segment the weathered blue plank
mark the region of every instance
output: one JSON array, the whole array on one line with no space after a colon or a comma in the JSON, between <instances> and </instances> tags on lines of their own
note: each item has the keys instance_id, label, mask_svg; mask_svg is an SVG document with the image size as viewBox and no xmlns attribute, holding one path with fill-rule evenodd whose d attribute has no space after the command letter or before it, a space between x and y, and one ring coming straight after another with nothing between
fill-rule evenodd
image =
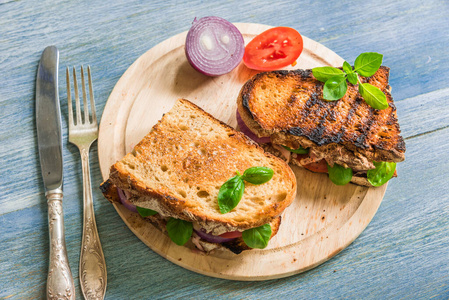
<instances>
[{"instance_id":1,"label":"weathered blue plank","mask_svg":"<svg viewBox=\"0 0 449 300\"><path fill-rule=\"evenodd\" d=\"M449 126L449 88L444 88L433 92L424 94L402 101L396 103L397 111L401 126L401 133L405 139L438 130L446 128Z\"/></svg>"}]
</instances>

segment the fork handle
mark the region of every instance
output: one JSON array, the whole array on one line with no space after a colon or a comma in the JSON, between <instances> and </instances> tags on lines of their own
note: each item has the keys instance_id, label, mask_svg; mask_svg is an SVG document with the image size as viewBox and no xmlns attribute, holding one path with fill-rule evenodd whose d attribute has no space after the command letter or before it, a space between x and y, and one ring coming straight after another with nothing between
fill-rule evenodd
<instances>
[{"instance_id":1,"label":"fork handle","mask_svg":"<svg viewBox=\"0 0 449 300\"><path fill-rule=\"evenodd\" d=\"M49 229L50 251L49 267L47 279L47 299L75 299L75 291L73 279L68 260L66 248L63 220L63 208L62 204L63 194L61 189L47 191L46 195L48 206L48 221Z\"/></svg>"},{"instance_id":2,"label":"fork handle","mask_svg":"<svg viewBox=\"0 0 449 300\"><path fill-rule=\"evenodd\" d=\"M83 227L82 244L80 256L79 275L81 289L85 299L104 299L106 289L107 279L106 267L104 255L102 249L96 224L92 196L89 162L89 148L80 148L82 164L83 182Z\"/></svg>"}]
</instances>

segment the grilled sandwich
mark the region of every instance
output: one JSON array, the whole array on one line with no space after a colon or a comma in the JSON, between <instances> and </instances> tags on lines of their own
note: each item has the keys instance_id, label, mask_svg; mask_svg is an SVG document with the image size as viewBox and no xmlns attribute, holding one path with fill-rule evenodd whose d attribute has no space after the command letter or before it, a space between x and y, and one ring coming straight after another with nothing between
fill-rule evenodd
<instances>
[{"instance_id":1,"label":"grilled sandwich","mask_svg":"<svg viewBox=\"0 0 449 300\"><path fill-rule=\"evenodd\" d=\"M281 159L265 151L249 138L213 117L186 99L179 99L174 106L126 156L111 167L109 177L100 187L106 198L115 203L131 204L139 208L156 212L146 218L158 228L166 232L167 224L171 219L182 220L193 224L193 233L187 245L207 252L219 248L226 248L235 253L250 249L242 236L242 232L268 224L271 226L271 236L275 235L279 227L281 213L291 204L296 194L296 178L289 166ZM242 173L247 169L255 166L272 168L274 176L267 182L259 185L246 183L242 198L236 207L227 213L221 213L217 199L221 186L238 172Z\"/></svg>"},{"instance_id":2,"label":"grilled sandwich","mask_svg":"<svg viewBox=\"0 0 449 300\"><path fill-rule=\"evenodd\" d=\"M378 162L399 162L404 160L405 144L400 134L400 128L388 81L389 75L389 68L382 65L373 76L360 79L363 83L367 82L377 87L385 93L389 106L383 110L374 109L365 102L360 94L356 85L348 84L348 89L344 97L337 101L327 101L323 99L323 83L315 79L311 70L277 71L259 73L245 83L237 99L239 124L255 134L257 138L268 139L275 148L274 152L293 164L307 168L313 171L325 171L326 166L337 164L346 168L351 168L353 172L352 182L361 185L372 186L367 177L367 171L375 169ZM290 149L307 149L307 154L290 153Z\"/></svg>"}]
</instances>

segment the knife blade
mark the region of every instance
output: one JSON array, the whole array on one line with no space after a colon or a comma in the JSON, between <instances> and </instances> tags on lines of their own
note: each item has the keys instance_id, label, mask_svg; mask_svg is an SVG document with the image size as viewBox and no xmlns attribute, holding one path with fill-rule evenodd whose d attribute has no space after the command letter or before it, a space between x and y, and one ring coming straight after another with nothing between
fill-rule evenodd
<instances>
[{"instance_id":1,"label":"knife blade","mask_svg":"<svg viewBox=\"0 0 449 300\"><path fill-rule=\"evenodd\" d=\"M62 204L63 194L63 165L62 150L61 117L58 90L58 82L59 50L54 46L49 46L43 50L38 68L36 82L36 124L39 156L42 174L48 206L48 221L50 248L49 259L49 266L47 280L47 299L63 298L66 299L75 299L75 294L73 278L71 272L66 250L63 220L63 208Z\"/></svg>"}]
</instances>

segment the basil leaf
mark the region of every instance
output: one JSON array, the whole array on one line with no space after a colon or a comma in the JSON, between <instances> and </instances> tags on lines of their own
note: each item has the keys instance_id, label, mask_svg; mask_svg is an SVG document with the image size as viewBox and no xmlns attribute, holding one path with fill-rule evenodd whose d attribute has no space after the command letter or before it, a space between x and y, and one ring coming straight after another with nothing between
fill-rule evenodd
<instances>
[{"instance_id":1,"label":"basil leaf","mask_svg":"<svg viewBox=\"0 0 449 300\"><path fill-rule=\"evenodd\" d=\"M344 61L343 66L343 71L347 73L345 74L349 74L353 73L353 70L351 65L346 61Z\"/></svg>"},{"instance_id":2,"label":"basil leaf","mask_svg":"<svg viewBox=\"0 0 449 300\"><path fill-rule=\"evenodd\" d=\"M265 183L269 181L273 176L274 172L271 168L265 167L252 167L245 170L241 178L246 181L257 185Z\"/></svg>"},{"instance_id":3,"label":"basil leaf","mask_svg":"<svg viewBox=\"0 0 449 300\"><path fill-rule=\"evenodd\" d=\"M193 231L193 224L190 222L184 220L172 218L171 218L167 221L166 228L168 234L172 241L178 245L182 246L183 245L191 238Z\"/></svg>"},{"instance_id":4,"label":"basil leaf","mask_svg":"<svg viewBox=\"0 0 449 300\"><path fill-rule=\"evenodd\" d=\"M326 82L329 79L333 77L338 75L339 76L344 77L344 72L341 70L337 68L327 66L325 67L317 67L312 69L313 76L318 80L322 82Z\"/></svg>"},{"instance_id":5,"label":"basil leaf","mask_svg":"<svg viewBox=\"0 0 449 300\"><path fill-rule=\"evenodd\" d=\"M282 145L282 147L291 152L299 154L307 154L309 151L308 147L307 149L300 146L298 149L292 149L286 146Z\"/></svg>"},{"instance_id":6,"label":"basil leaf","mask_svg":"<svg viewBox=\"0 0 449 300\"><path fill-rule=\"evenodd\" d=\"M271 237L272 231L270 224L265 224L259 227L246 230L242 232L242 237L247 246L254 248L262 249L266 247Z\"/></svg>"},{"instance_id":7,"label":"basil leaf","mask_svg":"<svg viewBox=\"0 0 449 300\"><path fill-rule=\"evenodd\" d=\"M226 213L230 211L237 206L242 197L244 190L244 182L240 175L236 175L227 181L220 187L218 195L218 203L220 211L222 214Z\"/></svg>"},{"instance_id":8,"label":"basil leaf","mask_svg":"<svg viewBox=\"0 0 449 300\"><path fill-rule=\"evenodd\" d=\"M385 94L378 88L368 83L364 83L359 85L359 91L361 95L364 99L367 104L376 109L380 110L385 109L389 107Z\"/></svg>"},{"instance_id":9,"label":"basil leaf","mask_svg":"<svg viewBox=\"0 0 449 300\"><path fill-rule=\"evenodd\" d=\"M353 174L353 172L351 168L345 168L342 166L335 163L332 168L329 164L327 165L329 177L332 182L337 185L345 185L351 181Z\"/></svg>"},{"instance_id":10,"label":"basil leaf","mask_svg":"<svg viewBox=\"0 0 449 300\"><path fill-rule=\"evenodd\" d=\"M354 73L349 73L347 74L347 78L350 83L354 85L357 84L358 80L358 76L357 73L353 72Z\"/></svg>"},{"instance_id":11,"label":"basil leaf","mask_svg":"<svg viewBox=\"0 0 449 300\"><path fill-rule=\"evenodd\" d=\"M359 55L356 59L354 63L354 71L358 72L361 76L368 77L374 75L381 65L382 63L383 55L378 53L372 52L366 52L368 53L363 53Z\"/></svg>"},{"instance_id":12,"label":"basil leaf","mask_svg":"<svg viewBox=\"0 0 449 300\"><path fill-rule=\"evenodd\" d=\"M144 208L142 207L136 206L137 211L140 215L140 216L144 217L151 216L157 214L157 212L153 210Z\"/></svg>"},{"instance_id":13,"label":"basil leaf","mask_svg":"<svg viewBox=\"0 0 449 300\"><path fill-rule=\"evenodd\" d=\"M373 162L374 166L375 164L375 169L371 169L367 171L367 176L368 182L377 187L382 185L392 178L396 168L396 163L392 162Z\"/></svg>"},{"instance_id":14,"label":"basil leaf","mask_svg":"<svg viewBox=\"0 0 449 300\"><path fill-rule=\"evenodd\" d=\"M333 101L341 99L345 94L347 90L347 87L346 78L342 76L337 75L337 76L332 77L325 82L323 89L323 99Z\"/></svg>"}]
</instances>

